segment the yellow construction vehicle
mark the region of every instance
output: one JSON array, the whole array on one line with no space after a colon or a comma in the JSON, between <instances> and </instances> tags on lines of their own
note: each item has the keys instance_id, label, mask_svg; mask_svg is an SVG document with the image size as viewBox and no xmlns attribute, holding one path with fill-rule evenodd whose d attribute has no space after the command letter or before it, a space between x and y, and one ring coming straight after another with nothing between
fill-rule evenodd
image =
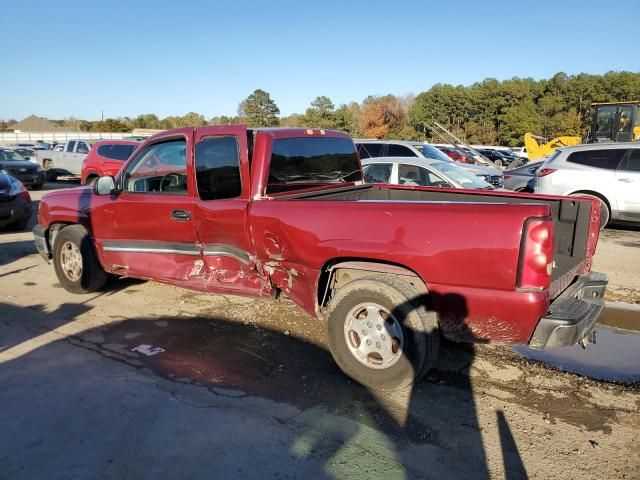
<instances>
[{"instance_id":1,"label":"yellow construction vehicle","mask_svg":"<svg viewBox=\"0 0 640 480\"><path fill-rule=\"evenodd\" d=\"M534 162L541 159L543 157L550 155L557 147L576 145L581 143L582 138L577 136L563 136L554 138L550 140L547 138L534 135L530 133L525 133L524 137L524 141L527 155L530 162Z\"/></svg>"},{"instance_id":2,"label":"yellow construction vehicle","mask_svg":"<svg viewBox=\"0 0 640 480\"><path fill-rule=\"evenodd\" d=\"M640 101L627 102L591 103L591 122L588 134L583 138L576 136L561 136L550 140L530 133L525 133L524 140L527 155L530 161L535 161L552 153L557 147L575 145L582 143L615 142L624 142L640 140Z\"/></svg>"},{"instance_id":3,"label":"yellow construction vehicle","mask_svg":"<svg viewBox=\"0 0 640 480\"><path fill-rule=\"evenodd\" d=\"M591 125L590 130L587 136L586 143L609 142L622 142L635 141L640 139L640 101L627 102L595 103L591 104Z\"/></svg>"}]
</instances>

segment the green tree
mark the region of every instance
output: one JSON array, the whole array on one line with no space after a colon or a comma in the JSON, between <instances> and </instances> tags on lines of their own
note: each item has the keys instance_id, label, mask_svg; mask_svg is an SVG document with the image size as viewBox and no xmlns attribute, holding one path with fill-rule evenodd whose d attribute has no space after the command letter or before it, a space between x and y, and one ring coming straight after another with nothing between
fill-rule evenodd
<instances>
[{"instance_id":1,"label":"green tree","mask_svg":"<svg viewBox=\"0 0 640 480\"><path fill-rule=\"evenodd\" d=\"M108 118L101 121L92 122L91 127L91 131L96 132L126 132L130 131L129 126L119 119Z\"/></svg>"},{"instance_id":2,"label":"green tree","mask_svg":"<svg viewBox=\"0 0 640 480\"><path fill-rule=\"evenodd\" d=\"M543 123L543 119L537 110L537 105L529 99L507 108L504 113L499 116L500 120L500 125L498 131L500 143L507 146L517 146L521 144L523 137L526 132L537 132L541 131Z\"/></svg>"},{"instance_id":3,"label":"green tree","mask_svg":"<svg viewBox=\"0 0 640 480\"><path fill-rule=\"evenodd\" d=\"M217 116L213 117L209 120L209 124L222 125L237 124L241 123L240 117L236 116L231 117L229 116L223 115L221 116Z\"/></svg>"},{"instance_id":4,"label":"green tree","mask_svg":"<svg viewBox=\"0 0 640 480\"><path fill-rule=\"evenodd\" d=\"M268 92L260 89L257 89L239 104L238 111L239 117L250 126L255 127L262 127L277 126L279 122L278 117L280 111L276 104L271 98Z\"/></svg>"},{"instance_id":5,"label":"green tree","mask_svg":"<svg viewBox=\"0 0 640 480\"><path fill-rule=\"evenodd\" d=\"M335 128L336 121L335 116L335 106L329 98L325 96L320 96L311 102L311 107L305 111L306 122L309 126L319 128Z\"/></svg>"},{"instance_id":6,"label":"green tree","mask_svg":"<svg viewBox=\"0 0 640 480\"><path fill-rule=\"evenodd\" d=\"M133 128L157 129L164 128L161 122L156 114L142 114L132 120Z\"/></svg>"}]
</instances>

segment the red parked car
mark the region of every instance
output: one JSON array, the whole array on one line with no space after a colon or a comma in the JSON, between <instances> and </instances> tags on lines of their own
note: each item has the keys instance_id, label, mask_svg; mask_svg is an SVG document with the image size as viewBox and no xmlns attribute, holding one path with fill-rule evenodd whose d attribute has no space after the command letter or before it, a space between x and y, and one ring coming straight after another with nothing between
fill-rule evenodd
<instances>
[{"instance_id":1,"label":"red parked car","mask_svg":"<svg viewBox=\"0 0 640 480\"><path fill-rule=\"evenodd\" d=\"M53 265L61 285L72 294L100 291L110 275L150 279L194 290L272 298L284 295L306 312L326 324L328 345L338 365L352 378L372 388L393 389L410 385L433 365L441 335L450 340L521 343L539 349L588 343L603 308L607 276L590 271L600 229L600 203L588 197L545 196L503 191L471 190L363 183L363 174L353 140L342 132L319 129L250 129L242 125L221 125L165 131L149 139L131 155L116 177L102 176L90 187L50 191L42 198L34 237L39 253Z\"/></svg>"},{"instance_id":2,"label":"red parked car","mask_svg":"<svg viewBox=\"0 0 640 480\"><path fill-rule=\"evenodd\" d=\"M81 182L83 185L90 184L98 178L102 176L114 176L117 174L124 163L138 146L139 142L135 141L121 140L103 140L94 144L93 147L83 161L81 173Z\"/></svg>"},{"instance_id":3,"label":"red parked car","mask_svg":"<svg viewBox=\"0 0 640 480\"><path fill-rule=\"evenodd\" d=\"M447 155L450 158L455 161L468 164L474 164L474 160L459 150L454 148L441 146L437 146L437 148Z\"/></svg>"}]
</instances>

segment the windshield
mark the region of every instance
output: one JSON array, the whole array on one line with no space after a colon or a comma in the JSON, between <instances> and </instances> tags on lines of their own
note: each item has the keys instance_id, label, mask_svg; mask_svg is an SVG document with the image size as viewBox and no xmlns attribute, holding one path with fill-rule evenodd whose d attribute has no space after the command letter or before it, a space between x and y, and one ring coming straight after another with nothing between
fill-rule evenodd
<instances>
[{"instance_id":1,"label":"windshield","mask_svg":"<svg viewBox=\"0 0 640 480\"><path fill-rule=\"evenodd\" d=\"M420 151L424 157L447 162L453 161L445 154L437 148L430 145L417 143L412 146Z\"/></svg>"},{"instance_id":2,"label":"windshield","mask_svg":"<svg viewBox=\"0 0 640 480\"><path fill-rule=\"evenodd\" d=\"M7 150L0 150L0 160L5 161L25 161L26 159L17 153L13 151Z\"/></svg>"},{"instance_id":3,"label":"windshield","mask_svg":"<svg viewBox=\"0 0 640 480\"><path fill-rule=\"evenodd\" d=\"M494 189L491 185L483 180L460 167L457 166L451 163L435 163L430 167L450 178L464 188L475 189Z\"/></svg>"},{"instance_id":4,"label":"windshield","mask_svg":"<svg viewBox=\"0 0 640 480\"><path fill-rule=\"evenodd\" d=\"M362 181L362 173L353 141L346 138L324 137L303 137L299 138L276 139L273 143L271 163L267 188L267 193L272 193L292 190L291 184L313 184L304 186L309 187L331 183Z\"/></svg>"}]
</instances>

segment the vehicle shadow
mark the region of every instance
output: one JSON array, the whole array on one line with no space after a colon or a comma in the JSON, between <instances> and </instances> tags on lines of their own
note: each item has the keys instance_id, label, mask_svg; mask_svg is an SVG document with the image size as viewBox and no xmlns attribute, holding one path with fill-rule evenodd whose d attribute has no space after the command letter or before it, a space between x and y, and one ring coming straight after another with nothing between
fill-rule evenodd
<instances>
[{"instance_id":1,"label":"vehicle shadow","mask_svg":"<svg viewBox=\"0 0 640 480\"><path fill-rule=\"evenodd\" d=\"M197 477L292 478L434 478L479 479L490 478L470 373L474 358L474 346L443 342L439 359L423 381L403 391L383 392L364 388L342 375L323 345L302 340L294 330L284 332L262 327L258 317L240 323L237 318L169 315L160 317L135 316L123 309L123 317L99 327L62 334L19 355L21 342L0 347L0 378L6 395L0 396L0 408L11 421L0 432L0 457L6 478L45 476L53 470L86 477L185 478ZM64 305L49 314L39 304L26 309L0 302L0 311L10 311L11 318L21 318L25 309L31 322L54 331L88 311L86 305ZM527 478L504 416L497 414L505 460L505 478ZM110 368L86 360L86 349L116 362ZM50 408L42 408L42 395L56 408L53 422ZM77 347L76 354L69 353L69 343ZM10 328L0 323L0 333ZM22 344L31 337L23 335Z\"/></svg>"},{"instance_id":2,"label":"vehicle shadow","mask_svg":"<svg viewBox=\"0 0 640 480\"><path fill-rule=\"evenodd\" d=\"M20 240L16 241L12 241L4 243L0 243L0 267L14 262L22 258L33 254L37 252L34 242L31 240ZM34 262L34 266L42 260L38 257Z\"/></svg>"}]
</instances>

